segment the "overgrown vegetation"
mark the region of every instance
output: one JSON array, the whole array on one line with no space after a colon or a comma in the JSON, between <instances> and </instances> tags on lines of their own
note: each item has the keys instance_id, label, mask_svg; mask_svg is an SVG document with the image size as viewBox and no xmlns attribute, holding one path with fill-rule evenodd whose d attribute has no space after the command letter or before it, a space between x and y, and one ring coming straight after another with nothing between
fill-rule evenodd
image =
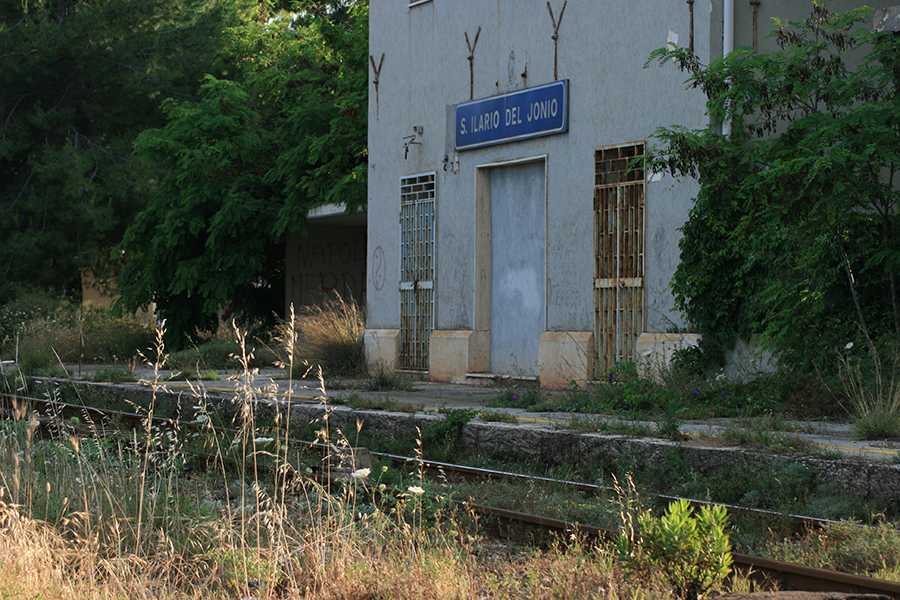
<instances>
[{"instance_id":1,"label":"overgrown vegetation","mask_svg":"<svg viewBox=\"0 0 900 600\"><path fill-rule=\"evenodd\" d=\"M297 342L296 355L302 357L312 364L317 364L323 367L326 377L343 376L356 376L364 374L366 370L363 337L365 330L365 318L364 311L353 298L344 298L339 292L335 293L320 304L305 308L301 314L295 316L291 307L288 321L294 320L293 327L299 331ZM279 327L292 326L288 323L282 323Z\"/></svg>"},{"instance_id":2,"label":"overgrown vegetation","mask_svg":"<svg viewBox=\"0 0 900 600\"><path fill-rule=\"evenodd\" d=\"M810 18L802 22L777 22L774 37L779 49L768 54L743 48L706 66L689 49L672 46L654 52L650 61L672 62L689 75L687 85L704 93L712 121L730 124L728 136L715 127L694 131L676 127L661 130L650 169L699 178L701 189L684 230L680 261L673 283L678 305L702 332L708 349L726 350L739 338L758 339L776 351L783 364L833 371L837 351L853 340L859 351L869 352L864 337L888 338L900 336L900 297L896 288L900 257L897 209L900 160L898 69L900 38L888 32L873 32L869 7L837 14L821 2L812 2Z\"/></svg>"},{"instance_id":3,"label":"overgrown vegetation","mask_svg":"<svg viewBox=\"0 0 900 600\"><path fill-rule=\"evenodd\" d=\"M67 419L51 405L45 425L14 403L14 420L0 423L0 460L4 474L0 515L5 530L0 591L13 596L128 598L346 598L361 594L395 598L554 597L638 596L675 599L679 593L664 571L654 568L638 579L629 578L614 548L604 543L587 545L576 538L556 543L548 550L525 550L510 546L488 554L474 551L486 547L476 523L433 492L420 464L399 475L358 464L347 434L331 426L330 406L315 430L325 456L296 445L291 424L291 394L269 406L279 414L264 427L259 420L263 388L257 386L245 335L237 333L241 371L233 399L235 421L222 429L202 395L195 396L191 420L174 428L153 422L163 381L158 377L166 362L162 331L156 335L150 403L139 407L146 421L134 434L103 431L89 418ZM414 449L420 460L429 444L441 452L455 452L462 426L476 413L458 410L422 433ZM287 368L294 364L289 344Z\"/></svg>"},{"instance_id":4,"label":"overgrown vegetation","mask_svg":"<svg viewBox=\"0 0 900 600\"><path fill-rule=\"evenodd\" d=\"M303 230L308 210L325 203L343 203L352 211L365 206L368 37L368 2L343 0L296 0L273 3L237 3L235 25L222 28L223 45L215 57L220 65L201 78L194 97L161 99L164 125L141 132L135 143L136 154L151 167L152 179L147 180L148 199L128 229L123 241L124 261L120 282L123 303L131 310L154 302L161 316L168 320L172 342L180 345L197 330L213 329L221 308L242 323L270 323L273 311L281 312L284 280L284 237Z\"/></svg>"},{"instance_id":5,"label":"overgrown vegetation","mask_svg":"<svg viewBox=\"0 0 900 600\"><path fill-rule=\"evenodd\" d=\"M369 377L364 384L364 388L368 391L376 392L383 391L411 391L414 389L412 380L408 377L399 373L381 368Z\"/></svg>"},{"instance_id":6,"label":"overgrown vegetation","mask_svg":"<svg viewBox=\"0 0 900 600\"><path fill-rule=\"evenodd\" d=\"M685 500L672 501L664 515L658 516L636 505L636 492L630 483L631 489L620 491L623 527L615 543L620 555L633 574L655 569L662 572L680 597L689 600L706 597L708 593L721 587L731 571L732 562L731 547L727 532L727 513L722 506L704 506L695 514L694 508Z\"/></svg>"},{"instance_id":7,"label":"overgrown vegetation","mask_svg":"<svg viewBox=\"0 0 900 600\"><path fill-rule=\"evenodd\" d=\"M490 402L490 406L525 409L536 412L563 412L625 415L659 421L659 428L673 436L679 420L718 417L749 417L776 414L801 418L814 418L840 416L846 414L836 402L822 402L823 397L833 397L831 392L815 379L785 372L763 375L744 381L730 380L720 373L710 374L677 364L662 370L658 380L641 376L633 361L617 364L608 375L607 381L582 390L575 385L562 394L546 392L534 386L505 388Z\"/></svg>"},{"instance_id":8,"label":"overgrown vegetation","mask_svg":"<svg viewBox=\"0 0 900 600\"><path fill-rule=\"evenodd\" d=\"M115 249L135 213L144 205L150 175L144 163L131 150L139 131L162 124L161 101L168 97L192 98L203 73L223 68L216 59L224 31L237 15L233 3L202 0L60 0L60 2L0 2L0 215L0 306L20 296L24 289L33 287L79 298L81 285L80 270L87 267L103 277L113 275L122 257Z\"/></svg>"},{"instance_id":9,"label":"overgrown vegetation","mask_svg":"<svg viewBox=\"0 0 900 600\"><path fill-rule=\"evenodd\" d=\"M810 531L800 538L784 540L770 544L766 551L772 558L800 563L813 567L860 574L891 581L900 582L900 531L894 523L882 521L866 528L855 522L836 523L819 530Z\"/></svg>"},{"instance_id":10,"label":"overgrown vegetation","mask_svg":"<svg viewBox=\"0 0 900 600\"><path fill-rule=\"evenodd\" d=\"M59 362L87 364L94 363L127 363L134 360L138 352L145 351L153 344L153 330L148 324L136 318L119 316L107 309L83 309L69 302L38 292L31 292L0 308L0 358L17 361L21 370L30 373L59 367Z\"/></svg>"}]
</instances>

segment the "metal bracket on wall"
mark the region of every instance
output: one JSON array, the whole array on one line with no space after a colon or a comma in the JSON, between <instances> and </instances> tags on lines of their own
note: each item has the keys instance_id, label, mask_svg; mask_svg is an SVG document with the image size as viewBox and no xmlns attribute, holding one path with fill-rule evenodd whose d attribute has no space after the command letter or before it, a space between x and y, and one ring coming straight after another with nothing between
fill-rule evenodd
<instances>
[{"instance_id":1,"label":"metal bracket on wall","mask_svg":"<svg viewBox=\"0 0 900 600\"><path fill-rule=\"evenodd\" d=\"M554 14L550 1L548 0L547 5L548 10L554 30L552 37L554 44L554 58L553 77L554 81L558 79L558 56L559 34L560 27L568 4L568 0L564 0L558 19Z\"/></svg>"},{"instance_id":2,"label":"metal bracket on wall","mask_svg":"<svg viewBox=\"0 0 900 600\"><path fill-rule=\"evenodd\" d=\"M689 49L693 54L695 47L695 19L694 8L695 0L687 0L687 4L689 9Z\"/></svg>"},{"instance_id":3,"label":"metal bracket on wall","mask_svg":"<svg viewBox=\"0 0 900 600\"><path fill-rule=\"evenodd\" d=\"M477 47L482 29L480 25L474 37L474 41L470 41L469 33L465 31L465 38L468 50L468 55L467 59L469 63L470 85L470 99L474 99L474 61L475 51Z\"/></svg>"},{"instance_id":4,"label":"metal bracket on wall","mask_svg":"<svg viewBox=\"0 0 900 600\"><path fill-rule=\"evenodd\" d=\"M754 52L759 50L759 13L761 2L761 0L750 0L750 4L752 7L752 25L753 47Z\"/></svg>"},{"instance_id":5,"label":"metal bracket on wall","mask_svg":"<svg viewBox=\"0 0 900 600\"><path fill-rule=\"evenodd\" d=\"M373 55L370 55L370 62L374 73L373 82L376 104L376 118L379 114L379 90L380 76L385 56L383 52L377 64L377 66Z\"/></svg>"}]
</instances>

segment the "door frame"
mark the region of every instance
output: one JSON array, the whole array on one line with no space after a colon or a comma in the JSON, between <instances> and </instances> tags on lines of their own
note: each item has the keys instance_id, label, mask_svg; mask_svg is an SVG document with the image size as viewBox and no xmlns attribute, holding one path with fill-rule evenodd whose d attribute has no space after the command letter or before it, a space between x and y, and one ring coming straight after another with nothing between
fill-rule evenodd
<instances>
[{"instance_id":1,"label":"door frame","mask_svg":"<svg viewBox=\"0 0 900 600\"><path fill-rule=\"evenodd\" d=\"M475 262L473 294L474 318L474 331L484 336L484 350L487 354L486 363L489 369L491 364L490 348L492 291L491 198L490 171L494 169L539 163L544 164L544 331L548 329L549 317L549 289L550 285L548 256L550 228L549 199L549 154L541 154L506 160L483 163L475 166L474 223L474 250Z\"/></svg>"}]
</instances>

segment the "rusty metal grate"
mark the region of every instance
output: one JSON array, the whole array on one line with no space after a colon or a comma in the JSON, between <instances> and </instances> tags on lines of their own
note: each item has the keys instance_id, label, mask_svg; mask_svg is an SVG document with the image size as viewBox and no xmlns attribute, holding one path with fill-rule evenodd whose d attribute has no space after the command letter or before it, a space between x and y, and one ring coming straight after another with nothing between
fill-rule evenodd
<instances>
[{"instance_id":1,"label":"rusty metal grate","mask_svg":"<svg viewBox=\"0 0 900 600\"><path fill-rule=\"evenodd\" d=\"M404 177L401 181L401 265L400 292L401 338L400 361L402 368L413 370L428 370L429 343L434 324L435 223L436 182L434 173Z\"/></svg>"},{"instance_id":2,"label":"rusty metal grate","mask_svg":"<svg viewBox=\"0 0 900 600\"><path fill-rule=\"evenodd\" d=\"M596 173L594 199L596 267L595 290L595 334L597 346L596 376L603 377L618 362L635 359L635 348L644 324L644 297L643 290L645 239L645 176L643 167L644 143L599 149L596 153Z\"/></svg>"}]
</instances>

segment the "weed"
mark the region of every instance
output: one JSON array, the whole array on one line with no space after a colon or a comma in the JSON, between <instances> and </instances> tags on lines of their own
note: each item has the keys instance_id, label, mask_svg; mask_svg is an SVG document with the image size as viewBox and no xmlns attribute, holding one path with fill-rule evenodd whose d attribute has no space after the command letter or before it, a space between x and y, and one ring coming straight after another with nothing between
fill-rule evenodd
<instances>
[{"instance_id":1,"label":"weed","mask_svg":"<svg viewBox=\"0 0 900 600\"><path fill-rule=\"evenodd\" d=\"M621 435L632 437L653 437L657 434L652 427L643 423L638 422L622 421L614 419L575 417L574 416L566 423L566 428L575 431Z\"/></svg>"},{"instance_id":2,"label":"weed","mask_svg":"<svg viewBox=\"0 0 900 600\"><path fill-rule=\"evenodd\" d=\"M892 410L887 411L874 410L858 415L854 423L854 433L859 439L866 440L875 440L900 438L900 412L896 412ZM900 395L900 389L898 389L898 395Z\"/></svg>"},{"instance_id":3,"label":"weed","mask_svg":"<svg viewBox=\"0 0 900 600\"><path fill-rule=\"evenodd\" d=\"M322 304L307 308L303 314L296 318L296 323L288 325L298 332L296 342L295 355L313 363L321 364L327 376L350 376L365 373L365 359L363 341L365 326L365 318L364 311L352 298L346 299L336 292ZM283 328L287 325L282 323L279 327Z\"/></svg>"},{"instance_id":4,"label":"weed","mask_svg":"<svg viewBox=\"0 0 900 600\"><path fill-rule=\"evenodd\" d=\"M364 388L369 391L411 391L414 389L412 381L408 378L395 372L384 369L380 369L371 377L366 382Z\"/></svg>"},{"instance_id":5,"label":"weed","mask_svg":"<svg viewBox=\"0 0 900 600\"><path fill-rule=\"evenodd\" d=\"M865 575L900 582L900 532L894 524L882 521L866 528L855 522L850 521L826 525L822 530L810 531L798 539L789 539L770 544L766 554L776 559L800 563L812 567Z\"/></svg>"},{"instance_id":6,"label":"weed","mask_svg":"<svg viewBox=\"0 0 900 600\"><path fill-rule=\"evenodd\" d=\"M718 435L718 439L729 445L759 449L780 453L813 455L821 453L817 446L801 438L776 432L770 431L764 422L752 421L746 426L731 426L727 428Z\"/></svg>"},{"instance_id":7,"label":"weed","mask_svg":"<svg viewBox=\"0 0 900 600\"><path fill-rule=\"evenodd\" d=\"M11 319L18 315L23 320L15 323L12 334L0 341L0 353L16 360L23 371L30 374L39 369L53 367L60 362L86 364L126 362L151 345L153 336L147 325L133 318L118 316L107 310L83 309L61 301L52 312L42 309L32 312L25 310L12 314L0 315L0 320Z\"/></svg>"},{"instance_id":8,"label":"weed","mask_svg":"<svg viewBox=\"0 0 900 600\"><path fill-rule=\"evenodd\" d=\"M219 369L234 369L238 367L238 356L239 348L234 341L218 339L213 339L200 344L171 354L167 363L170 367L190 373L202 370Z\"/></svg>"},{"instance_id":9,"label":"weed","mask_svg":"<svg viewBox=\"0 0 900 600\"><path fill-rule=\"evenodd\" d=\"M488 422L495 422L515 424L519 422L515 415L508 413L496 411L485 410L478 413L478 418L483 421Z\"/></svg>"},{"instance_id":10,"label":"weed","mask_svg":"<svg viewBox=\"0 0 900 600\"><path fill-rule=\"evenodd\" d=\"M839 360L841 381L850 404L849 409L855 417L855 432L860 439L900 438L900 350L894 347L888 349L888 354L893 356L889 362L883 352L868 338L868 355L865 360L852 357L848 354L842 355ZM852 344L848 344L848 353L852 348Z\"/></svg>"},{"instance_id":11,"label":"weed","mask_svg":"<svg viewBox=\"0 0 900 600\"><path fill-rule=\"evenodd\" d=\"M62 379L70 377L65 369L57 364L49 367L37 368L33 368L30 372L31 375L37 377L41 377ZM29 372L27 366L22 370L25 372Z\"/></svg>"},{"instance_id":12,"label":"weed","mask_svg":"<svg viewBox=\"0 0 900 600\"><path fill-rule=\"evenodd\" d=\"M526 409L537 412L541 407L547 407L547 401L544 394L540 388L536 386L528 386L524 387L509 387L503 390L496 396L488 401L489 406L501 408L513 408Z\"/></svg>"},{"instance_id":13,"label":"weed","mask_svg":"<svg viewBox=\"0 0 900 600\"><path fill-rule=\"evenodd\" d=\"M478 412L471 410L451 410L444 413L444 418L427 425L422 432L422 441L432 456L445 459L458 455L461 451L460 444L463 428L473 419L478 416Z\"/></svg>"},{"instance_id":14,"label":"weed","mask_svg":"<svg viewBox=\"0 0 900 600\"><path fill-rule=\"evenodd\" d=\"M684 440L686 436L681 431L681 423L679 417L680 412L676 405L670 404L665 412L657 422L657 432L660 437L674 441L680 441Z\"/></svg>"},{"instance_id":15,"label":"weed","mask_svg":"<svg viewBox=\"0 0 900 600\"><path fill-rule=\"evenodd\" d=\"M348 405L355 410L380 410L394 412L416 413L424 409L423 405L400 402L388 397L362 397L354 394L339 403Z\"/></svg>"},{"instance_id":16,"label":"weed","mask_svg":"<svg viewBox=\"0 0 900 600\"><path fill-rule=\"evenodd\" d=\"M107 367L96 370L91 376L91 380L96 382L117 383L129 383L137 380L133 373L124 367Z\"/></svg>"}]
</instances>

